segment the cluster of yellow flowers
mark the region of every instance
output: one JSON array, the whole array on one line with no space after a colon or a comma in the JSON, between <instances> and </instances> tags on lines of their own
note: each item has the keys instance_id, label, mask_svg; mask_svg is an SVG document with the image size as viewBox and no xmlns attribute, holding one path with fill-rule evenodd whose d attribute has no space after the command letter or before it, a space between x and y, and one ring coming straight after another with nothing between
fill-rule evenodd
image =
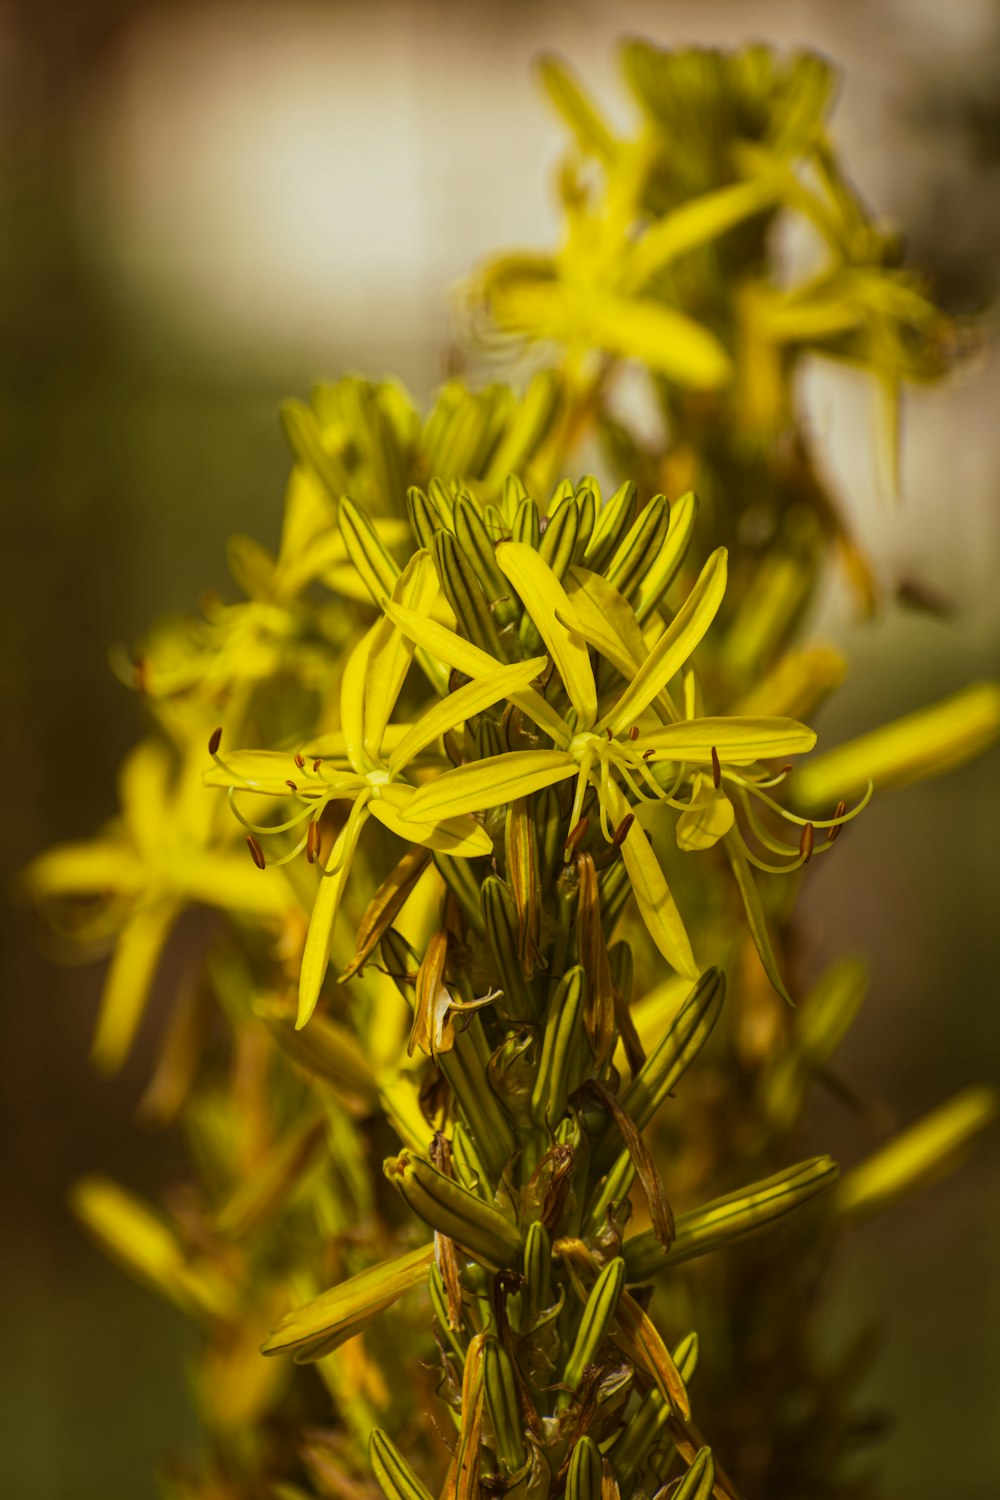
<instances>
[{"instance_id":1,"label":"cluster of yellow flowers","mask_svg":"<svg viewBox=\"0 0 1000 1500\"><path fill-rule=\"evenodd\" d=\"M825 132L832 78L817 59L660 51L632 43L624 62L643 120L633 141L611 131L562 64L542 72L574 138L562 177L565 241L556 253L500 256L469 283L478 331L559 350L523 389L447 382L424 420L398 385L345 379L284 410L294 460L277 554L234 537L229 564L245 598L160 627L117 671L142 693L157 730L124 765L120 815L98 838L41 854L25 881L53 920L96 951L113 947L93 1055L110 1072L128 1056L171 930L190 905L213 909L192 977L176 993L142 1111L152 1123L184 1123L195 1180L165 1216L99 1177L79 1184L76 1210L113 1256L204 1324L194 1386L209 1440L202 1464L172 1481L175 1500L368 1496L372 1472L388 1500L429 1500L416 1470L438 1471L449 1500L505 1493L601 1500L783 1494L840 1493L840 1459L816 1435L849 1410L853 1394L808 1343L816 1279L841 1227L908 1191L954 1156L995 1111L991 1094L973 1089L838 1178L827 1156L794 1163L794 1135L808 1092L862 1003L864 966L846 960L807 985L788 962L801 875L879 790L949 768L988 745L1000 729L1000 690L988 683L793 768L816 741L806 721L845 674L839 652L798 638L802 611L833 547L871 604L875 584L797 432L794 373L806 352L850 359L873 371L894 411L901 380L940 374L952 333L843 180ZM769 233L788 214L812 226L826 260L797 279L778 273ZM617 409L619 376L638 367L656 402L663 439L640 442ZM728 1284L704 1270L703 1256L783 1221L764 1258L740 1251ZM768 1468L795 1380L798 1469ZM702 1320L714 1340L701 1359L711 1447L693 1420L690 1393ZM736 1388L759 1440L726 1468ZM620 485L563 476L594 441L591 466L630 474ZM769 1317L767 1379L749 1378L760 1359L754 1309ZM297 1378L260 1343L318 1368L323 1384ZM443 1397L447 1440L425 1420L436 1391ZM654 1306L640 1287L664 1271Z\"/></svg>"}]
</instances>

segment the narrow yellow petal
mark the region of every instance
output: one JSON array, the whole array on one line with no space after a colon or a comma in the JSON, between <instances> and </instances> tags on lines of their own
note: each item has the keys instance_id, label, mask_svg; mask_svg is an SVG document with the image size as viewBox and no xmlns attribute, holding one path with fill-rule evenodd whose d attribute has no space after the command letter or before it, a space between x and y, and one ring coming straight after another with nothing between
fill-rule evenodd
<instances>
[{"instance_id":1,"label":"narrow yellow petal","mask_svg":"<svg viewBox=\"0 0 1000 1500\"><path fill-rule=\"evenodd\" d=\"M375 762L380 756L384 732L394 709L414 652L414 642L389 619L382 619L376 627L368 661L368 669L364 685L364 746L366 754ZM440 589L429 553L417 552L398 579L393 592L393 600L419 614L427 612Z\"/></svg>"},{"instance_id":2,"label":"narrow yellow petal","mask_svg":"<svg viewBox=\"0 0 1000 1500\"><path fill-rule=\"evenodd\" d=\"M142 862L123 845L109 840L95 840L63 844L46 851L31 862L18 878L19 887L33 899L79 894L88 896L103 893L132 894L142 889L146 879L146 871Z\"/></svg>"},{"instance_id":3,"label":"narrow yellow petal","mask_svg":"<svg viewBox=\"0 0 1000 1500\"><path fill-rule=\"evenodd\" d=\"M863 790L870 779L879 791L902 786L949 771L985 750L1000 735L1000 685L985 681L969 687L944 700L866 734L818 757L795 773L793 788L796 805L805 812L830 806L842 798L849 800Z\"/></svg>"},{"instance_id":4,"label":"narrow yellow petal","mask_svg":"<svg viewBox=\"0 0 1000 1500\"><path fill-rule=\"evenodd\" d=\"M626 731L687 661L711 625L720 606L725 592L727 559L726 548L718 548L708 559L697 582L672 622L644 662L610 714L606 715L597 728L609 727L616 735Z\"/></svg>"},{"instance_id":5,"label":"narrow yellow petal","mask_svg":"<svg viewBox=\"0 0 1000 1500\"><path fill-rule=\"evenodd\" d=\"M577 716L577 730L589 729L597 717L596 687L586 644L582 636L562 623L559 619L573 619L573 610L562 584L538 552L524 543L506 542L496 548L496 562L517 591L551 654Z\"/></svg>"},{"instance_id":6,"label":"narrow yellow petal","mask_svg":"<svg viewBox=\"0 0 1000 1500\"><path fill-rule=\"evenodd\" d=\"M502 805L574 775L577 769L576 759L566 751L548 750L511 752L468 763L443 774L419 789L408 810L408 816L417 822L427 822Z\"/></svg>"},{"instance_id":7,"label":"narrow yellow petal","mask_svg":"<svg viewBox=\"0 0 1000 1500\"><path fill-rule=\"evenodd\" d=\"M335 872L322 878L310 921L300 972L298 1010L296 1029L300 1029L307 1023L315 1008L328 965L335 921L359 836L368 815L367 797L363 794L356 800L345 825L334 844L325 867Z\"/></svg>"},{"instance_id":8,"label":"narrow yellow petal","mask_svg":"<svg viewBox=\"0 0 1000 1500\"><path fill-rule=\"evenodd\" d=\"M366 774L376 762L365 751L365 686L368 678L370 658L382 621L371 628L348 655L341 682L340 705L341 721L347 757L354 770L360 775Z\"/></svg>"},{"instance_id":9,"label":"narrow yellow petal","mask_svg":"<svg viewBox=\"0 0 1000 1500\"><path fill-rule=\"evenodd\" d=\"M693 980L699 979L701 971L695 961L686 929L662 871L638 819L634 819L622 845L622 855L642 918L653 940L669 964L679 973ZM630 810L627 800L612 782L607 788L608 808L614 826L618 828Z\"/></svg>"},{"instance_id":10,"label":"narrow yellow petal","mask_svg":"<svg viewBox=\"0 0 1000 1500\"><path fill-rule=\"evenodd\" d=\"M714 747L722 764L748 765L759 759L782 758L790 754L807 752L815 746L816 736L811 729L793 720L776 718L750 719L731 717L707 717L685 721L640 735L636 743L640 750L655 749L659 758L710 765Z\"/></svg>"},{"instance_id":11,"label":"narrow yellow petal","mask_svg":"<svg viewBox=\"0 0 1000 1500\"><path fill-rule=\"evenodd\" d=\"M113 1073L119 1068L128 1052L140 1021L156 967L171 928L179 913L179 903L165 899L138 906L128 919L121 932L107 973L91 1055L94 1064L102 1073Z\"/></svg>"},{"instance_id":12,"label":"narrow yellow petal","mask_svg":"<svg viewBox=\"0 0 1000 1500\"><path fill-rule=\"evenodd\" d=\"M383 610L416 644L447 665L472 678L487 677L505 665L438 622L390 600L383 600ZM513 702L520 708L559 745L568 746L572 733L536 689L525 688L511 695Z\"/></svg>"},{"instance_id":13,"label":"narrow yellow petal","mask_svg":"<svg viewBox=\"0 0 1000 1500\"><path fill-rule=\"evenodd\" d=\"M412 726L396 747L388 762L389 771L395 773L447 731L503 699L510 697L520 688L525 688L546 668L546 657L537 657L525 662L494 669L486 676L478 677L433 706Z\"/></svg>"},{"instance_id":14,"label":"narrow yellow petal","mask_svg":"<svg viewBox=\"0 0 1000 1500\"><path fill-rule=\"evenodd\" d=\"M484 828L470 816L453 816L423 821L411 820L408 814L415 791L411 788L397 785L383 788L380 796L369 804L369 810L375 818L400 838L440 852L463 858L481 857L493 853L493 842Z\"/></svg>"}]
</instances>

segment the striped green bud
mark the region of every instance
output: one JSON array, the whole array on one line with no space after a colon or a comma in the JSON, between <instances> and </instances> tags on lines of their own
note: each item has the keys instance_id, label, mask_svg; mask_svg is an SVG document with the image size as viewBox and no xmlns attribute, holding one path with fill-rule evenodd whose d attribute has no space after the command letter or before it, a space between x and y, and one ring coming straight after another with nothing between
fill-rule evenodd
<instances>
[{"instance_id":1,"label":"striped green bud","mask_svg":"<svg viewBox=\"0 0 1000 1500\"><path fill-rule=\"evenodd\" d=\"M457 1122L454 1127L452 1138L452 1153L456 1176L460 1183L470 1191L477 1193L487 1201L491 1200L492 1194L489 1174L476 1145L469 1131L462 1122Z\"/></svg>"},{"instance_id":2,"label":"striped green bud","mask_svg":"<svg viewBox=\"0 0 1000 1500\"><path fill-rule=\"evenodd\" d=\"M461 495L456 503L454 514L456 540L466 558L473 567L483 590L491 613L500 627L520 615L520 608L511 596L509 585L497 566L493 541L475 504L469 497Z\"/></svg>"},{"instance_id":3,"label":"striped green bud","mask_svg":"<svg viewBox=\"0 0 1000 1500\"><path fill-rule=\"evenodd\" d=\"M643 625L655 609L661 605L686 555L692 537L698 510L697 497L689 491L671 506L667 536L642 579L636 595L632 602L639 624Z\"/></svg>"},{"instance_id":4,"label":"striped green bud","mask_svg":"<svg viewBox=\"0 0 1000 1500\"><path fill-rule=\"evenodd\" d=\"M550 518L539 544L538 552L557 578L561 580L573 561L579 531L580 519L579 511L574 501L570 500L561 506L555 516Z\"/></svg>"},{"instance_id":5,"label":"striped green bud","mask_svg":"<svg viewBox=\"0 0 1000 1500\"><path fill-rule=\"evenodd\" d=\"M411 528L420 547L431 552L435 534L445 526L445 522L437 507L424 491L413 485L407 492L407 505Z\"/></svg>"},{"instance_id":6,"label":"striped green bud","mask_svg":"<svg viewBox=\"0 0 1000 1500\"><path fill-rule=\"evenodd\" d=\"M377 605L385 595L391 596L400 570L389 554L365 511L346 495L341 499L338 511L338 524L348 557Z\"/></svg>"},{"instance_id":7,"label":"striped green bud","mask_svg":"<svg viewBox=\"0 0 1000 1500\"><path fill-rule=\"evenodd\" d=\"M425 1158L407 1149L394 1158L387 1158L383 1165L386 1178L399 1192L415 1214L431 1227L454 1242L491 1271L511 1265L521 1256L521 1239L516 1227L502 1212L439 1171Z\"/></svg>"},{"instance_id":8,"label":"striped green bud","mask_svg":"<svg viewBox=\"0 0 1000 1500\"><path fill-rule=\"evenodd\" d=\"M482 884L481 899L483 921L499 974L503 995L497 1007L507 1018L516 1023L533 1020L535 1011L534 1001L523 971L520 955L519 920L514 898L507 884L494 876L487 876Z\"/></svg>"},{"instance_id":9,"label":"striped green bud","mask_svg":"<svg viewBox=\"0 0 1000 1500\"><path fill-rule=\"evenodd\" d=\"M293 1353L297 1364L321 1358L358 1333L375 1317L390 1306L407 1291L423 1282L433 1261L433 1246L427 1245L400 1257L378 1263L341 1283L288 1314L262 1345L263 1354Z\"/></svg>"},{"instance_id":10,"label":"striped green bud","mask_svg":"<svg viewBox=\"0 0 1000 1500\"><path fill-rule=\"evenodd\" d=\"M286 439L298 462L318 479L336 506L349 484L347 473L337 458L329 452L323 441L322 429L316 414L311 407L298 400L288 400L281 404L280 417Z\"/></svg>"},{"instance_id":11,"label":"striped green bud","mask_svg":"<svg viewBox=\"0 0 1000 1500\"><path fill-rule=\"evenodd\" d=\"M707 1447L702 1447L698 1451L680 1485L674 1490L672 1500L710 1500L715 1484L715 1466L711 1450Z\"/></svg>"},{"instance_id":12,"label":"striped green bud","mask_svg":"<svg viewBox=\"0 0 1000 1500\"><path fill-rule=\"evenodd\" d=\"M532 1097L532 1113L540 1125L548 1122L553 1129L562 1117L568 1096L582 1081L591 1059L583 1021L586 996L586 978L582 967L574 966L561 980L549 1004L544 1034L542 1053Z\"/></svg>"},{"instance_id":13,"label":"striped green bud","mask_svg":"<svg viewBox=\"0 0 1000 1500\"><path fill-rule=\"evenodd\" d=\"M514 516L511 530L512 540L524 543L538 549L541 533L538 506L534 500L526 496L521 501Z\"/></svg>"},{"instance_id":14,"label":"striped green bud","mask_svg":"<svg viewBox=\"0 0 1000 1500\"><path fill-rule=\"evenodd\" d=\"M676 1086L710 1034L720 1014L725 992L725 977L719 969L709 968L700 978L674 1021L624 1095L623 1105L640 1131L647 1126L659 1106Z\"/></svg>"},{"instance_id":15,"label":"striped green bud","mask_svg":"<svg viewBox=\"0 0 1000 1500\"><path fill-rule=\"evenodd\" d=\"M560 374L553 370L541 370L533 376L520 400L514 403L511 415L506 418L507 427L489 464L488 479L494 482L527 466L549 434L560 412L563 398L563 382Z\"/></svg>"},{"instance_id":16,"label":"striped green bud","mask_svg":"<svg viewBox=\"0 0 1000 1500\"><path fill-rule=\"evenodd\" d=\"M571 1456L567 1475L565 1492L566 1500L602 1500L602 1459L599 1447L590 1436L584 1435L576 1443Z\"/></svg>"},{"instance_id":17,"label":"striped green bud","mask_svg":"<svg viewBox=\"0 0 1000 1500\"><path fill-rule=\"evenodd\" d=\"M570 1399L569 1392L576 1389L587 1366L594 1362L614 1320L625 1281L626 1267L622 1257L616 1257L605 1266L596 1280L587 1299L573 1345L563 1371L563 1384L570 1389L560 1395L560 1405L565 1406Z\"/></svg>"},{"instance_id":18,"label":"striped green bud","mask_svg":"<svg viewBox=\"0 0 1000 1500\"><path fill-rule=\"evenodd\" d=\"M430 1493L417 1477L405 1459L385 1432L375 1428L369 1438L369 1456L373 1472L386 1500L432 1500Z\"/></svg>"},{"instance_id":19,"label":"striped green bud","mask_svg":"<svg viewBox=\"0 0 1000 1500\"><path fill-rule=\"evenodd\" d=\"M454 1049L437 1054L437 1062L469 1124L471 1136L477 1143L486 1168L498 1178L517 1147L510 1122L491 1084L483 1061L477 1050L477 1042L482 1033L475 1016L465 1032L456 1032Z\"/></svg>"},{"instance_id":20,"label":"striped green bud","mask_svg":"<svg viewBox=\"0 0 1000 1500\"><path fill-rule=\"evenodd\" d=\"M484 927L480 901L480 885L470 860L432 851L432 858L435 866L451 893L458 902L473 931L483 935Z\"/></svg>"},{"instance_id":21,"label":"striped green bud","mask_svg":"<svg viewBox=\"0 0 1000 1500\"><path fill-rule=\"evenodd\" d=\"M474 564L449 531L438 531L433 538L432 553L441 586L462 631L471 642L500 662L507 661L507 654Z\"/></svg>"},{"instance_id":22,"label":"striped green bud","mask_svg":"<svg viewBox=\"0 0 1000 1500\"><path fill-rule=\"evenodd\" d=\"M548 1230L539 1219L530 1224L525 1237L523 1264L524 1268L524 1284L521 1294L521 1330L526 1333L536 1326L543 1314L551 1304L551 1240Z\"/></svg>"},{"instance_id":23,"label":"striped green bud","mask_svg":"<svg viewBox=\"0 0 1000 1500\"><path fill-rule=\"evenodd\" d=\"M523 1468L526 1460L520 1402L513 1367L506 1349L494 1338L489 1338L484 1345L484 1385L486 1405L493 1427L496 1456L502 1470L508 1474L515 1473Z\"/></svg>"},{"instance_id":24,"label":"striped green bud","mask_svg":"<svg viewBox=\"0 0 1000 1500\"><path fill-rule=\"evenodd\" d=\"M628 531L636 494L636 485L630 480L623 483L602 507L597 517L593 532L584 555L584 564L590 571L603 572L606 564L615 553Z\"/></svg>"},{"instance_id":25,"label":"striped green bud","mask_svg":"<svg viewBox=\"0 0 1000 1500\"><path fill-rule=\"evenodd\" d=\"M714 1200L677 1217L673 1244L667 1252L650 1230L630 1238L623 1248L630 1282L645 1281L665 1268L710 1252L767 1228L834 1184L838 1175L837 1165L826 1155L806 1161L741 1190Z\"/></svg>"},{"instance_id":26,"label":"striped green bud","mask_svg":"<svg viewBox=\"0 0 1000 1500\"><path fill-rule=\"evenodd\" d=\"M627 1424L621 1438L614 1451L615 1467L625 1489L626 1480L636 1473L644 1462L650 1447L673 1414L671 1405L654 1386L643 1399L634 1415ZM691 1333L682 1340L672 1352L673 1362L685 1385L689 1384L696 1368L698 1352L697 1333Z\"/></svg>"},{"instance_id":27,"label":"striped green bud","mask_svg":"<svg viewBox=\"0 0 1000 1500\"><path fill-rule=\"evenodd\" d=\"M596 479L583 484L578 490L576 499L579 513L579 522L576 542L572 561L582 564L590 540L592 536L598 513L598 491Z\"/></svg>"},{"instance_id":28,"label":"striped green bud","mask_svg":"<svg viewBox=\"0 0 1000 1500\"><path fill-rule=\"evenodd\" d=\"M665 497L659 494L648 502L615 552L604 572L606 578L626 600L637 590L646 574L654 562L667 535L669 524L669 506Z\"/></svg>"}]
</instances>

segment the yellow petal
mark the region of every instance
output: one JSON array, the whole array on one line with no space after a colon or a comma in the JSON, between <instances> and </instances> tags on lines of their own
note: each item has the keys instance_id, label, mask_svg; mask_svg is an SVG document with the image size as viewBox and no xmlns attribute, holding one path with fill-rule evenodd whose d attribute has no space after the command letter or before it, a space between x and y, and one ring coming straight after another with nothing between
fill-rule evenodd
<instances>
[{"instance_id":1,"label":"yellow petal","mask_svg":"<svg viewBox=\"0 0 1000 1500\"><path fill-rule=\"evenodd\" d=\"M665 728L640 734L636 743L639 750L656 749L658 757L710 765L714 748L723 764L748 765L759 759L778 758L811 750L816 742L815 732L792 719L745 719L733 717L706 717L684 721Z\"/></svg>"},{"instance_id":2,"label":"yellow petal","mask_svg":"<svg viewBox=\"0 0 1000 1500\"><path fill-rule=\"evenodd\" d=\"M326 863L326 869L335 872L322 878L310 921L300 972L298 1010L296 1029L300 1029L307 1023L315 1008L328 965L336 918L358 839L369 810L363 793L354 804L346 824L336 840Z\"/></svg>"},{"instance_id":3,"label":"yellow petal","mask_svg":"<svg viewBox=\"0 0 1000 1500\"><path fill-rule=\"evenodd\" d=\"M493 853L493 842L485 829L469 816L455 816L426 821L414 821L407 816L414 792L411 788L400 786L382 788L381 795L368 805L373 816L400 838L440 852L463 858L481 857Z\"/></svg>"},{"instance_id":4,"label":"yellow petal","mask_svg":"<svg viewBox=\"0 0 1000 1500\"><path fill-rule=\"evenodd\" d=\"M690 657L710 626L721 604L725 592L727 555L725 548L718 548L708 559L697 582L672 622L644 662L610 714L605 716L598 728L610 727L616 735L626 731Z\"/></svg>"},{"instance_id":5,"label":"yellow petal","mask_svg":"<svg viewBox=\"0 0 1000 1500\"><path fill-rule=\"evenodd\" d=\"M414 652L414 642L389 619L383 618L375 628L368 660L368 667L364 685L364 749L373 762L380 758L384 732L394 709ZM419 614L426 613L440 589L429 553L421 551L415 554L397 581L392 595L395 601Z\"/></svg>"},{"instance_id":6,"label":"yellow petal","mask_svg":"<svg viewBox=\"0 0 1000 1500\"><path fill-rule=\"evenodd\" d=\"M714 846L732 827L735 816L733 804L723 792L717 792L705 778L696 777L690 807L679 818L676 831L678 847L687 852L699 851Z\"/></svg>"},{"instance_id":7,"label":"yellow petal","mask_svg":"<svg viewBox=\"0 0 1000 1500\"><path fill-rule=\"evenodd\" d=\"M879 790L902 786L945 772L976 756L996 740L1000 730L1000 687L990 681L971 686L947 699L866 734L815 759L795 772L793 787L796 805L805 812L830 806L842 798L849 800L864 789L870 779Z\"/></svg>"},{"instance_id":8,"label":"yellow petal","mask_svg":"<svg viewBox=\"0 0 1000 1500\"><path fill-rule=\"evenodd\" d=\"M446 664L472 678L485 677L501 668L502 663L439 623L389 600L383 600L383 607L387 616L398 624L415 643ZM571 731L537 691L527 687L512 695L512 701L520 708L559 745L567 746L571 738Z\"/></svg>"},{"instance_id":9,"label":"yellow petal","mask_svg":"<svg viewBox=\"0 0 1000 1500\"><path fill-rule=\"evenodd\" d=\"M525 662L494 669L489 675L475 679L430 708L409 730L397 745L388 762L388 769L394 774L446 732L501 700L512 696L518 689L527 687L547 666L546 657L537 657Z\"/></svg>"},{"instance_id":10,"label":"yellow petal","mask_svg":"<svg viewBox=\"0 0 1000 1500\"><path fill-rule=\"evenodd\" d=\"M110 840L93 840L63 844L46 851L31 862L19 878L19 884L25 893L37 900L55 896L111 893L129 895L141 890L147 878L145 867L126 847Z\"/></svg>"},{"instance_id":11,"label":"yellow petal","mask_svg":"<svg viewBox=\"0 0 1000 1500\"><path fill-rule=\"evenodd\" d=\"M654 942L667 961L678 972L693 980L700 978L700 970L695 961L686 929L662 871L638 819L634 819L622 845L622 854L641 916ZM613 824L617 829L630 811L628 803L617 787L612 783L607 788L608 808Z\"/></svg>"},{"instance_id":12,"label":"yellow petal","mask_svg":"<svg viewBox=\"0 0 1000 1500\"><path fill-rule=\"evenodd\" d=\"M551 654L577 716L577 730L588 729L597 718L596 687L585 640L575 631L567 628L558 617L572 619L573 610L562 584L538 552L524 543L504 542L496 548L496 562L517 591Z\"/></svg>"},{"instance_id":13,"label":"yellow petal","mask_svg":"<svg viewBox=\"0 0 1000 1500\"><path fill-rule=\"evenodd\" d=\"M94 1064L102 1073L112 1073L120 1067L130 1047L142 1015L155 970L168 935L180 909L178 902L166 899L137 907L122 929L107 973L91 1055Z\"/></svg>"},{"instance_id":14,"label":"yellow petal","mask_svg":"<svg viewBox=\"0 0 1000 1500\"><path fill-rule=\"evenodd\" d=\"M427 822L502 805L574 775L577 769L576 759L566 751L554 750L515 751L468 763L443 774L419 789L408 810L408 816L417 821Z\"/></svg>"}]
</instances>

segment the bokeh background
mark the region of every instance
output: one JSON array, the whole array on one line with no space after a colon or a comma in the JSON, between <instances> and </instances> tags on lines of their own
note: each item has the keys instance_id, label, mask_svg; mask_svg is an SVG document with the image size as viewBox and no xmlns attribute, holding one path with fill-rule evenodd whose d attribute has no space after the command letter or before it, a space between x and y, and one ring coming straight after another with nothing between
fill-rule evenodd
<instances>
[{"instance_id":1,"label":"bokeh background","mask_svg":"<svg viewBox=\"0 0 1000 1500\"><path fill-rule=\"evenodd\" d=\"M397 373L425 396L440 378L450 339L449 288L487 249L549 241L555 226L551 179L561 139L530 74L533 54L553 46L570 58L608 107L623 111L613 47L621 34L728 46L755 39L821 50L845 70L836 128L847 162L866 197L908 230L911 250L952 310L988 303L1000 265L1000 12L992 0L781 0L620 3L244 0L25 0L0 6L0 134L3 502L4 876L53 839L87 834L113 810L115 765L140 728L140 708L108 671L108 645L133 640L156 614L190 607L205 587L225 589L224 540L235 529L275 542L287 464L275 406L319 375ZM173 1171L172 1145L133 1125L156 1017L121 1079L101 1084L84 1063L101 975L92 968L53 968L27 914L4 903L0 952L4 975L0 1033L4 1148L0 1476L17 1500L91 1500L155 1495L155 1464L194 1437L182 1374L188 1331L181 1317L123 1278L84 1239L64 1208L68 1183L95 1166L138 1188ZM806 913L818 951L868 950L874 969L873 997L840 1057L840 1070L904 1124L969 1080L1000 1082L1000 794L997 752L941 782L884 799L813 881ZM1000 451L996 359L988 351L954 383L906 403L903 508L894 511L879 498L864 389L821 369L809 376L809 422L886 583L918 574L958 602L947 624L891 608L875 627L859 626L836 585L822 602L814 630L844 645L854 661L850 682L820 726L825 744L1000 668ZM884 1450L890 1495L985 1500L1000 1493L1000 1130L955 1175L857 1237L831 1290L829 1334L876 1315L888 1330L869 1393L899 1414ZM835 1102L817 1102L814 1143L849 1160L862 1148L856 1125Z\"/></svg>"}]
</instances>

